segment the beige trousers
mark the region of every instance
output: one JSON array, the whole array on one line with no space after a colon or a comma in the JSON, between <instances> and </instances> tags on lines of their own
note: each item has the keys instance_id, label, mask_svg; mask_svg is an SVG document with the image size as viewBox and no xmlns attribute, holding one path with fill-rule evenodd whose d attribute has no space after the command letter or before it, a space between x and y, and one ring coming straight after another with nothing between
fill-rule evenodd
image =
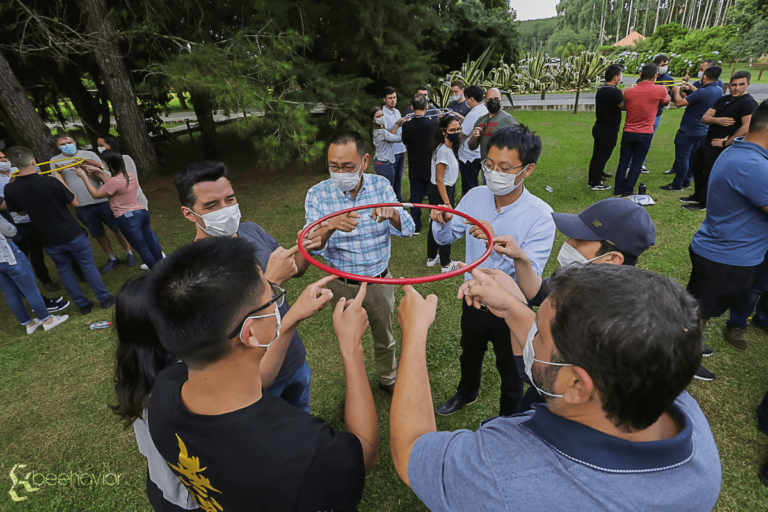
<instances>
[{"instance_id":1,"label":"beige trousers","mask_svg":"<svg viewBox=\"0 0 768 512\"><path fill-rule=\"evenodd\" d=\"M392 332L392 323L394 316L394 285L369 284L363 306L367 313L374 344L374 354L376 365L382 384L389 385L395 383L397 372L396 345ZM330 282L326 287L333 292L332 307L334 307L342 296L348 300L355 298L361 286L346 283L338 279ZM391 278L391 274L387 273L386 277Z\"/></svg>"}]
</instances>

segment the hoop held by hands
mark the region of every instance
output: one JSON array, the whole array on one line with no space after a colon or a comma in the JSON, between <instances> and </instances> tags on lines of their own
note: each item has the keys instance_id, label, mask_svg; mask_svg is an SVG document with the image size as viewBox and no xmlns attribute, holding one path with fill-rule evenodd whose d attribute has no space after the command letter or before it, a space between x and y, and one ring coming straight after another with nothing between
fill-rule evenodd
<instances>
[{"instance_id":1,"label":"hoop held by hands","mask_svg":"<svg viewBox=\"0 0 768 512\"><path fill-rule=\"evenodd\" d=\"M492 240L492 235L485 225L473 218L461 212L444 206L415 203L380 203L378 204L364 205L346 209L327 215L313 222L301 231L299 235L298 248L303 257L312 265L326 272L339 277L374 284L412 285L438 281L454 277L470 271L477 267L491 255L493 249ZM302 241L309 232L321 223L336 216L360 210L374 209L383 207L399 207L408 208L412 207L438 210L462 217L480 228L485 234L489 242L486 251L480 258L464 267L442 274L411 278L388 278L364 276L346 272L333 268L318 261L312 257L304 247Z\"/></svg>"},{"instance_id":2,"label":"hoop held by hands","mask_svg":"<svg viewBox=\"0 0 768 512\"><path fill-rule=\"evenodd\" d=\"M65 169L76 166L82 164L85 160L85 158L67 158L63 159L59 159L36 164L39 166L56 162L60 162L64 161L75 160L75 162L71 164L61 167L56 168L46 171L39 172L38 174L46 174L60 170ZM10 175L16 176L19 171L17 170Z\"/></svg>"}]
</instances>

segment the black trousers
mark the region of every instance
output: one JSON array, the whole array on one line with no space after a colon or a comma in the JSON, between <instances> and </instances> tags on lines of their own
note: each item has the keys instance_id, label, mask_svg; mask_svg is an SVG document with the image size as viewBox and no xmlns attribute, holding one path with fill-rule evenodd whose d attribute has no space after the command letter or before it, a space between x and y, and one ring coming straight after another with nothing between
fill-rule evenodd
<instances>
[{"instance_id":1,"label":"black trousers","mask_svg":"<svg viewBox=\"0 0 768 512\"><path fill-rule=\"evenodd\" d=\"M507 416L515 414L517 406L523 395L523 382L518 372L512 350L510 329L504 320L492 314L478 310L463 303L461 323L462 332L461 343L462 353L460 357L461 378L457 391L464 399L473 400L477 397L481 381L482 365L488 342L492 343L496 359L496 365L501 378L500 415Z\"/></svg>"},{"instance_id":2,"label":"black trousers","mask_svg":"<svg viewBox=\"0 0 768 512\"><path fill-rule=\"evenodd\" d=\"M618 130L612 133L609 131L597 126L593 126L592 131L592 135L594 140L592 156L589 167L589 186L602 184L602 175L606 166L617 143L618 137Z\"/></svg>"},{"instance_id":3,"label":"black trousers","mask_svg":"<svg viewBox=\"0 0 768 512\"><path fill-rule=\"evenodd\" d=\"M689 166L694 178L694 192L693 197L702 205L706 206L707 202L708 184L709 178L713 167L717 159L725 148L717 147L713 147L705 140L692 155L690 159Z\"/></svg>"},{"instance_id":4,"label":"black trousers","mask_svg":"<svg viewBox=\"0 0 768 512\"><path fill-rule=\"evenodd\" d=\"M429 221L428 240L428 259L434 259L439 251L441 266L445 266L451 263L451 244L443 245L438 245L434 238L432 231L432 221ZM429 204L436 205L445 204L437 186L430 182L428 196ZM445 185L451 207L455 207L455 185L451 186Z\"/></svg>"},{"instance_id":5,"label":"black trousers","mask_svg":"<svg viewBox=\"0 0 768 512\"><path fill-rule=\"evenodd\" d=\"M43 283L53 283L45 262L45 254L40 239L37 228L31 223L24 223L20 224L16 224L18 234L21 238L17 244L20 250L26 255L30 262L36 277ZM73 270L80 280L84 280L84 276L82 270L74 259L72 259L72 266Z\"/></svg>"}]
</instances>

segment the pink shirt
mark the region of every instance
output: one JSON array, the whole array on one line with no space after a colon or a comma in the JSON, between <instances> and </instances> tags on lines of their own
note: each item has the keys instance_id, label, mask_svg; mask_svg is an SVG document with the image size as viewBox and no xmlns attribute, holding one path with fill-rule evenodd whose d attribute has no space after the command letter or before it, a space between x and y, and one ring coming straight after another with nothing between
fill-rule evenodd
<instances>
[{"instance_id":1,"label":"pink shirt","mask_svg":"<svg viewBox=\"0 0 768 512\"><path fill-rule=\"evenodd\" d=\"M633 87L624 89L624 102L626 106L626 116L624 128L625 132L652 134L657 112L659 105L666 105L669 101L666 89L662 86L649 81L643 81Z\"/></svg>"},{"instance_id":2,"label":"pink shirt","mask_svg":"<svg viewBox=\"0 0 768 512\"><path fill-rule=\"evenodd\" d=\"M141 210L145 208L139 203L137 195L137 180L128 172L130 179L128 183L122 174L118 174L110 179L101 188L109 194L109 203L115 217L121 216L130 211Z\"/></svg>"}]
</instances>

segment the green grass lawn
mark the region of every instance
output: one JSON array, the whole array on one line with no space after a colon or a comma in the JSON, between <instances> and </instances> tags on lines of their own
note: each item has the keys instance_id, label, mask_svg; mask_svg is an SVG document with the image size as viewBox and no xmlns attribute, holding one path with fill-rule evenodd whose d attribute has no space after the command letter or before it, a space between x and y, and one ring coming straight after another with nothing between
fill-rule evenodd
<instances>
[{"instance_id":1,"label":"green grass lawn","mask_svg":"<svg viewBox=\"0 0 768 512\"><path fill-rule=\"evenodd\" d=\"M110 319L112 313L99 310L84 318L73 305L68 310L70 320L48 333L41 331L27 337L5 304L0 305L0 394L5 400L0 416L0 467L7 490L12 485L8 474L16 464L28 465L15 473L112 473L122 475L118 485L44 486L35 493L16 488L28 500L14 503L6 492L0 498L0 511L62 511L151 510L145 495L146 462L139 452L131 429L125 430L106 406L113 402L112 371L115 338L110 330L89 331L86 322ZM716 352L705 363L718 377L712 383L693 382L689 389L708 417L722 458L723 484L717 511L768 510L768 492L759 482L756 474L768 457L768 438L757 431L755 409L768 387L765 369L768 359L768 335L749 329L749 351L741 355L729 347L720 334L725 318L711 320L706 331L706 341ZM519 112L514 115L542 135L544 150L536 170L524 185L559 212L578 212L611 192L596 193L586 188L587 170L592 148L591 128L593 113ZM292 245L303 222L303 202L307 189L328 177L321 164L312 168L267 172L255 168L250 144L229 132L222 138L224 159L230 167L244 221L256 221L284 245ZM660 173L671 167L674 151L672 142L682 111L666 111L647 163L652 174L640 176L657 203L648 209L658 228L658 244L641 257L639 265L685 284L690 270L687 247L705 214L680 210L677 193L657 189L671 181ZM440 300L428 347L429 375L436 405L454 393L459 377L460 303L455 299L460 278L419 286L421 294L436 293ZM327 309L300 327L313 373L312 411L340 429L339 404L345 393L341 361L332 328L331 311ZM413 493L396 477L388 446L388 419L390 398L378 389L370 335L365 335L364 346L381 428L381 456L378 464L368 477L360 511L425 510ZM191 161L203 159L201 148L182 137L173 145L166 162L166 176L142 183L149 200L153 225L166 253L191 240L195 231L181 215L170 175ZM440 430L477 428L481 420L498 413L499 381L492 350L487 353L479 402L449 417L436 418ZM394 239L390 266L393 276L420 276L439 271L426 267L426 233L412 239ZM109 290L115 293L123 282L139 273L139 268L120 267L104 277ZM289 297L296 297L301 289L324 274L313 267L304 278L288 282ZM464 241L454 244L454 257L463 259ZM97 266L107 263L104 254L95 246ZM618 149L606 170L616 172ZM558 235L552 254L556 255L565 237ZM553 255L544 273L550 274L557 266ZM395 323L395 339L401 336Z\"/></svg>"}]
</instances>

